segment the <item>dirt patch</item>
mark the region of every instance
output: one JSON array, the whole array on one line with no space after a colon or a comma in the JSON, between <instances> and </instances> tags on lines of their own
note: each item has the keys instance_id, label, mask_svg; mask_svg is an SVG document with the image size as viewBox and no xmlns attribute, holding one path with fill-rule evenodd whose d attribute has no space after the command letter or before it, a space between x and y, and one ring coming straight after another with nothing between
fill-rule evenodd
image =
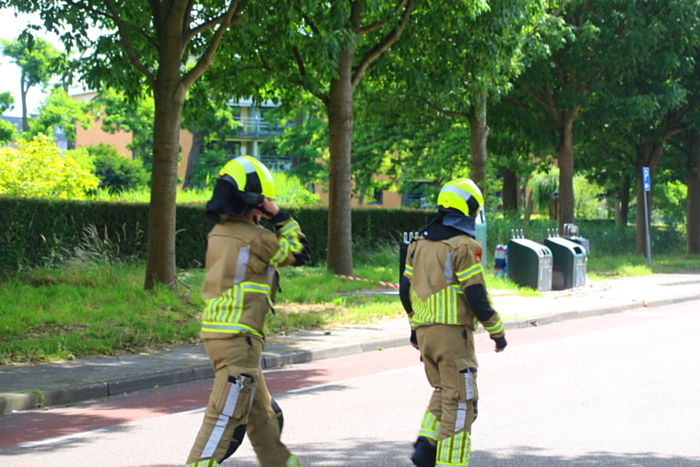
<instances>
[{"instance_id":1,"label":"dirt patch","mask_svg":"<svg viewBox=\"0 0 700 467\"><path fill-rule=\"evenodd\" d=\"M329 312L334 312L339 313L345 310L343 307L337 305L327 304L309 304L287 303L274 305L276 310L289 314L320 313Z\"/></svg>"}]
</instances>

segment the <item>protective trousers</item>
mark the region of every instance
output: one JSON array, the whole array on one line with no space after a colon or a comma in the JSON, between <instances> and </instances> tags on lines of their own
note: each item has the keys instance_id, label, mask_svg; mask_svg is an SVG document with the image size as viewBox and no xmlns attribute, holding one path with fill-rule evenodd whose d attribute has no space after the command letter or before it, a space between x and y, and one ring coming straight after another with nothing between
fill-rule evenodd
<instances>
[{"instance_id":1,"label":"protective trousers","mask_svg":"<svg viewBox=\"0 0 700 467\"><path fill-rule=\"evenodd\" d=\"M416 335L427 378L434 390L419 433L419 438L427 438L430 444L436 447L434 465L439 467L468 466L471 455L471 445L470 436L472 423L476 419L478 394L476 382L477 370L473 347L467 341L467 337L472 335L464 326L435 324L418 327Z\"/></svg>"},{"instance_id":2,"label":"protective trousers","mask_svg":"<svg viewBox=\"0 0 700 467\"><path fill-rule=\"evenodd\" d=\"M247 432L252 445L262 467L302 467L280 439L280 426L277 415L271 405L271 398L259 366L263 345L262 341L247 335L235 335L229 338L205 340L205 347L214 367L215 378L210 397L204 416L204 420L187 460L187 467L215 467L232 454Z\"/></svg>"}]
</instances>

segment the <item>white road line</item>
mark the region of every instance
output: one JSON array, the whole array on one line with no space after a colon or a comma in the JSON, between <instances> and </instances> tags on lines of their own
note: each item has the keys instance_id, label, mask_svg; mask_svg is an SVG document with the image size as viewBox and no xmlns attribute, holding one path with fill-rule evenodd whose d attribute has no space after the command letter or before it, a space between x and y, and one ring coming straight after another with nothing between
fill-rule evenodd
<instances>
[{"instance_id":1,"label":"white road line","mask_svg":"<svg viewBox=\"0 0 700 467\"><path fill-rule=\"evenodd\" d=\"M20 448L28 448L40 446L54 443L62 441L69 439L77 438L85 436L110 431L106 428L105 428L77 433L43 440L19 445Z\"/></svg>"}]
</instances>

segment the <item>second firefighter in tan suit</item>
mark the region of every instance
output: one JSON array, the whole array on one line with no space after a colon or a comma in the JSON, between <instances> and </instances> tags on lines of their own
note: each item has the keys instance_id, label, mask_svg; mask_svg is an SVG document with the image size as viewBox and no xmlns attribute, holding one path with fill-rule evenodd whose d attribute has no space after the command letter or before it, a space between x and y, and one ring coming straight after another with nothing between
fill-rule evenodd
<instances>
[{"instance_id":1,"label":"second firefighter in tan suit","mask_svg":"<svg viewBox=\"0 0 700 467\"><path fill-rule=\"evenodd\" d=\"M482 250L475 238L475 217L483 203L483 197L477 186L470 179L458 179L445 184L438 197L438 214L408 247L404 274L400 286L400 298L409 318L412 330L411 337L412 344L419 349L428 381L434 389L420 429L412 460L418 467L441 467L468 466L471 454L471 427L478 413L477 364L473 334L480 322L495 342L497 352L502 351L506 345L503 322L492 308L485 286L481 256Z\"/></svg>"},{"instance_id":2,"label":"second firefighter in tan suit","mask_svg":"<svg viewBox=\"0 0 700 467\"><path fill-rule=\"evenodd\" d=\"M230 161L222 170L211 200L207 205L207 216L217 222L209 234L206 258L206 275L202 288L205 305L202 316L201 335L215 371L215 379L203 422L187 461L187 467L215 467L234 453L247 433L262 467L296 467L301 465L281 440L281 412L270 396L260 366L267 324L273 313L272 305L278 286L279 274L276 267L304 265L309 258L309 245L295 220L274 204L274 182L268 169L253 157L243 156ZM276 232L265 229L257 221L264 216L275 226Z\"/></svg>"}]
</instances>

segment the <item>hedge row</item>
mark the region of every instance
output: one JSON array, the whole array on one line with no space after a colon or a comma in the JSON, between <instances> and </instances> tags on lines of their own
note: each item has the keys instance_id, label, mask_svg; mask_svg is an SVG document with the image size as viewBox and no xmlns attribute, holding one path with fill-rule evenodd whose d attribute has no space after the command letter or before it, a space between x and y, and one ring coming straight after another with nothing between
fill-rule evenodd
<instances>
[{"instance_id":1,"label":"hedge row","mask_svg":"<svg viewBox=\"0 0 700 467\"><path fill-rule=\"evenodd\" d=\"M44 266L82 254L105 255L121 259L145 259L149 206L145 204L135 204L15 198L0 198L0 271L15 271L23 267ZM402 231L414 230L424 224L432 213L418 210L365 208L352 210L354 248L374 247L398 243ZM178 268L201 267L205 256L206 236L213 224L203 216L203 205L177 205L176 259ZM311 244L313 262L325 261L327 252L327 207L294 207L287 210L298 220Z\"/></svg>"},{"instance_id":2,"label":"hedge row","mask_svg":"<svg viewBox=\"0 0 700 467\"><path fill-rule=\"evenodd\" d=\"M149 205L118 203L12 198L0 198L0 271L10 272L26 267L51 265L80 255L104 255L124 260L145 258ZM359 208L352 211L353 242L355 251L374 249L398 244L402 231L416 231L427 222L434 212L408 209L393 209ZM205 253L206 236L213 224L203 216L203 205L177 205L176 265L181 268L201 267ZM580 221L580 236L590 239L592 254L605 255L634 254L634 227L616 227L611 221ZM288 210L300 223L312 246L312 257L315 263L324 261L327 253L327 207L295 207ZM548 229L556 228L556 221L535 220L526 225L517 219L491 218L488 222L488 249L492 251L496 244L507 243L513 229L523 229L525 237L540 242L544 240ZM675 228L653 228L652 243L654 253L683 253L685 237Z\"/></svg>"}]
</instances>

